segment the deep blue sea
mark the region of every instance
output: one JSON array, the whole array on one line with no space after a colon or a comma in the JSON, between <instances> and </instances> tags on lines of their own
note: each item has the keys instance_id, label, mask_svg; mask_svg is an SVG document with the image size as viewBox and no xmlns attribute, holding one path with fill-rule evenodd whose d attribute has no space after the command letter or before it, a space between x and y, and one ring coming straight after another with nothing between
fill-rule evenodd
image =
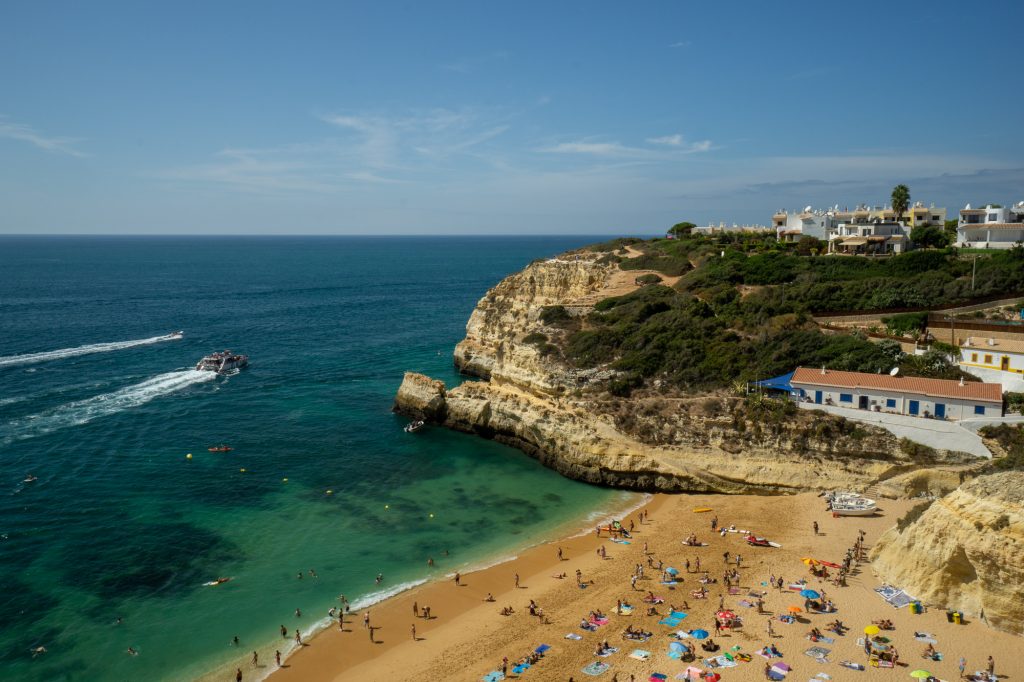
<instances>
[{"instance_id":1,"label":"deep blue sea","mask_svg":"<svg viewBox=\"0 0 1024 682\"><path fill-rule=\"evenodd\" d=\"M631 497L564 479L517 451L488 441L435 428L410 436L390 408L404 370L421 371L456 385L451 353L476 302L493 284L533 260L596 240L588 237L512 238L0 238L0 624L0 680L191 680L261 649L263 661L285 645L278 628L313 630L342 592L357 606L424 579L512 554L542 537L581 525L587 512L624 506ZM247 353L251 367L229 378L191 370L198 358L221 348ZM231 453L209 453L208 446L230 443ZM231 577L225 585L203 586L218 577ZM183 329L181 340L159 338Z\"/></svg>"}]
</instances>

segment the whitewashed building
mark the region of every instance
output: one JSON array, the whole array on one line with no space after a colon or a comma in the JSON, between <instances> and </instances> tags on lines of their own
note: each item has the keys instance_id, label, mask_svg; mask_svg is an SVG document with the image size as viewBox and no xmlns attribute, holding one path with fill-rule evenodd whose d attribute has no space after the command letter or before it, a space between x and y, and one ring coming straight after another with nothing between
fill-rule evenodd
<instances>
[{"instance_id":1,"label":"whitewashed building","mask_svg":"<svg viewBox=\"0 0 1024 682\"><path fill-rule=\"evenodd\" d=\"M837 205L826 209L816 209L808 205L803 211L790 213L783 209L778 210L772 217L772 225L775 229L780 241L794 242L799 240L804 236L809 236L824 240L829 239L829 232L842 224L859 225L896 223L896 212L889 206L870 206L862 204L851 210L847 207L841 208ZM921 202L916 202L903 215L901 224L911 227L930 225L943 226L946 218L946 209L933 206L926 206Z\"/></svg>"},{"instance_id":2,"label":"whitewashed building","mask_svg":"<svg viewBox=\"0 0 1024 682\"><path fill-rule=\"evenodd\" d=\"M848 223L844 222L829 230L828 245L828 253L871 255L897 254L905 252L908 248L909 240L906 229L902 224L893 222L857 223Z\"/></svg>"},{"instance_id":3,"label":"whitewashed building","mask_svg":"<svg viewBox=\"0 0 1024 682\"><path fill-rule=\"evenodd\" d=\"M1002 388L1000 384L923 378L808 368L796 368L790 383L803 402L879 412L952 420L1002 416Z\"/></svg>"},{"instance_id":4,"label":"whitewashed building","mask_svg":"<svg viewBox=\"0 0 1024 682\"><path fill-rule=\"evenodd\" d=\"M1012 247L1015 243L1024 241L1024 200L1009 208L991 205L981 208L972 208L969 203L960 212L957 230L957 245L964 247L1005 249Z\"/></svg>"}]
</instances>

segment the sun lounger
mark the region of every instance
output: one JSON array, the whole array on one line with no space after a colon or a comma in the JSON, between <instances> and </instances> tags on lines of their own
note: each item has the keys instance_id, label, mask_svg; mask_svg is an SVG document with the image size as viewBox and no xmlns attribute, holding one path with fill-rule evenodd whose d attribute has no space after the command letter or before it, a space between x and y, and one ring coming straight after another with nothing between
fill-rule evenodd
<instances>
[{"instance_id":1,"label":"sun lounger","mask_svg":"<svg viewBox=\"0 0 1024 682\"><path fill-rule=\"evenodd\" d=\"M591 676L597 676L606 672L612 665L608 663L595 661L580 670L585 674Z\"/></svg>"},{"instance_id":2,"label":"sun lounger","mask_svg":"<svg viewBox=\"0 0 1024 682\"><path fill-rule=\"evenodd\" d=\"M629 657L638 660L644 661L650 658L652 652L645 650L639 649L635 649L630 653Z\"/></svg>"}]
</instances>

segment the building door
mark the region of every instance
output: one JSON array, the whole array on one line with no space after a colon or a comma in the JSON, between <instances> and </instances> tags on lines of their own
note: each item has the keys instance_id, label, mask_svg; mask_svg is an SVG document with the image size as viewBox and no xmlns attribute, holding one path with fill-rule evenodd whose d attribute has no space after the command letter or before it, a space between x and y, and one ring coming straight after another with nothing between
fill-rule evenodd
<instances>
[{"instance_id":1,"label":"building door","mask_svg":"<svg viewBox=\"0 0 1024 682\"><path fill-rule=\"evenodd\" d=\"M1004 355L1001 359L1001 364L1000 369L1003 371L1009 371L1009 357Z\"/></svg>"},{"instance_id":2,"label":"building door","mask_svg":"<svg viewBox=\"0 0 1024 682\"><path fill-rule=\"evenodd\" d=\"M868 396L862 396L864 395L860 396L859 395L858 406L861 409L868 409Z\"/></svg>"},{"instance_id":3,"label":"building door","mask_svg":"<svg viewBox=\"0 0 1024 682\"><path fill-rule=\"evenodd\" d=\"M909 414L914 415L919 415L919 401L913 400L909 400Z\"/></svg>"},{"instance_id":4,"label":"building door","mask_svg":"<svg viewBox=\"0 0 1024 682\"><path fill-rule=\"evenodd\" d=\"M937 403L935 405L935 414L936 418L945 418L946 414L946 408L945 404Z\"/></svg>"},{"instance_id":5,"label":"building door","mask_svg":"<svg viewBox=\"0 0 1024 682\"><path fill-rule=\"evenodd\" d=\"M814 400L815 404L822 404L823 396L822 391L818 390L816 390L814 396Z\"/></svg>"}]
</instances>

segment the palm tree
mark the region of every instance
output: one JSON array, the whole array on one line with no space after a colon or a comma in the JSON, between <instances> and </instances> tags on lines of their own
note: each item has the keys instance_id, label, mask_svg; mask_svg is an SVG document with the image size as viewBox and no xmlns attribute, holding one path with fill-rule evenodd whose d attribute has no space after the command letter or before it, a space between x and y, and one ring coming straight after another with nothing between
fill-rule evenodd
<instances>
[{"instance_id":1,"label":"palm tree","mask_svg":"<svg viewBox=\"0 0 1024 682\"><path fill-rule=\"evenodd\" d=\"M910 198L910 192L908 187L902 183L893 188L891 196L891 200L892 208L896 216L896 222L900 222L909 206Z\"/></svg>"}]
</instances>

